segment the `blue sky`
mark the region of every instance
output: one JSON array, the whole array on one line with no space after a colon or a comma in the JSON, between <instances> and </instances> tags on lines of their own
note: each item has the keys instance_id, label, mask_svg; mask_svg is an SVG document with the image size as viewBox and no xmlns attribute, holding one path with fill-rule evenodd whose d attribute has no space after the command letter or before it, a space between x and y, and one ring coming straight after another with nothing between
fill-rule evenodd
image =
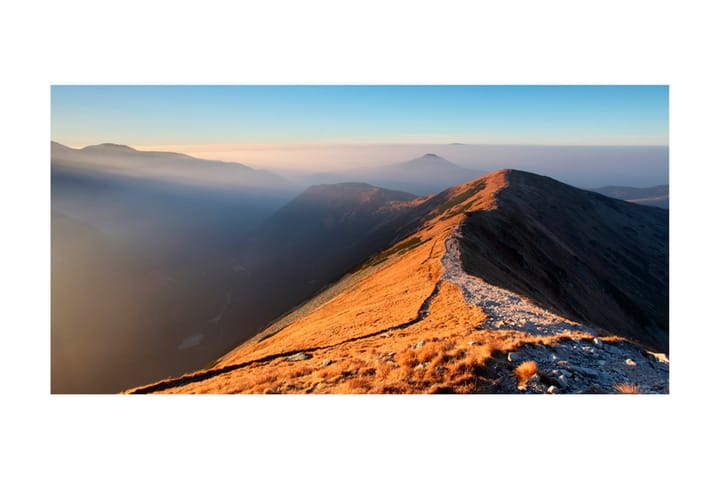
<instances>
[{"instance_id":1,"label":"blue sky","mask_svg":"<svg viewBox=\"0 0 720 480\"><path fill-rule=\"evenodd\" d=\"M74 146L110 142L135 145L385 143L461 143L540 145L668 145L668 86L53 86L51 98L52 140Z\"/></svg>"}]
</instances>

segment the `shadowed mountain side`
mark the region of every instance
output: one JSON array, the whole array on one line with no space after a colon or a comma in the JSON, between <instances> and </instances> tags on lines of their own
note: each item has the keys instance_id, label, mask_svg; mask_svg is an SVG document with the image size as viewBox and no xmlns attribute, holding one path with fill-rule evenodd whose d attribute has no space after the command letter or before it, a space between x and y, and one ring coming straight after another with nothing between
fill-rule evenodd
<instances>
[{"instance_id":1,"label":"shadowed mountain side","mask_svg":"<svg viewBox=\"0 0 720 480\"><path fill-rule=\"evenodd\" d=\"M267 325L269 321L339 278L350 269L360 264L370 255L397 241L397 230L406 223L404 215L412 209L414 196L408 193L387 190L361 183L312 186L265 221L238 250L242 252L234 261L237 269L246 273L241 280L243 284L241 288L245 301L244 316L253 333Z\"/></svg>"},{"instance_id":2,"label":"shadowed mountain side","mask_svg":"<svg viewBox=\"0 0 720 480\"><path fill-rule=\"evenodd\" d=\"M659 185L653 187L641 188L618 186L610 186L589 190L610 197L620 199L633 203L659 207L669 209L669 185Z\"/></svg>"},{"instance_id":3,"label":"shadowed mountain side","mask_svg":"<svg viewBox=\"0 0 720 480\"><path fill-rule=\"evenodd\" d=\"M507 171L508 187L497 193L497 209L474 211L462 224L462 260L466 271L492 284L520 293L569 318L625 336L667 352L669 323L668 212L660 209L636 205L577 189L545 177L519 171Z\"/></svg>"}]
</instances>

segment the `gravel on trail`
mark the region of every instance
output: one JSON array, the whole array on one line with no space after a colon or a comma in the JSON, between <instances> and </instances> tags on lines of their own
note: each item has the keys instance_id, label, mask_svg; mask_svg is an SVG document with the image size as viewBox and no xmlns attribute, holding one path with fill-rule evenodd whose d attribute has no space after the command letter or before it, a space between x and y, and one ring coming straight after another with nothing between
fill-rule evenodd
<instances>
[{"instance_id":1,"label":"gravel on trail","mask_svg":"<svg viewBox=\"0 0 720 480\"><path fill-rule=\"evenodd\" d=\"M557 341L550 346L536 345L525 345L511 353L498 372L500 392L517 393L615 393L625 385L635 386L638 393L669 393L669 361L665 355L649 351L629 341L610 342L601 340L597 332L588 327L560 316L538 306L518 294L490 284L463 271L459 243L462 234L459 226L445 240L445 252L441 260L444 270L441 280L449 282L460 288L467 303L479 307L487 314L488 318L477 326L478 330L505 330L525 332L537 336L550 336L579 334L592 335L590 339L569 338ZM514 368L524 361L535 361L539 371L522 388L518 388L513 372Z\"/></svg>"}]
</instances>

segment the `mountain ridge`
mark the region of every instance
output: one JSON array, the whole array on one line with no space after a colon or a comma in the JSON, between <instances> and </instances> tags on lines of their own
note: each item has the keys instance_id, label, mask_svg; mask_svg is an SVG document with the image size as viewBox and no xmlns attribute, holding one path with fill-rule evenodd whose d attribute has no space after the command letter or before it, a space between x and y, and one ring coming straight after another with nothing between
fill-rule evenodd
<instances>
[{"instance_id":1,"label":"mountain ridge","mask_svg":"<svg viewBox=\"0 0 720 480\"><path fill-rule=\"evenodd\" d=\"M516 264L524 258L539 265L543 274L554 272L568 259L613 265L614 256L585 257L583 250L566 249L573 236L559 228L564 210L552 202L558 198L580 199L579 211L586 203L600 209L604 217L585 226L590 232L617 218L657 216L659 231L663 221L658 209L633 205L561 184L547 177L514 170L500 170L426 198L406 213L408 234L336 283L321 301L310 300L290 322L281 318L264 332L219 359L207 370L139 388L135 392L331 392L340 393L459 392L582 391L614 391L624 379L640 382L643 392L667 390L667 377L660 373L667 360L648 352L641 344L654 342L652 334L638 342L613 333L614 324L583 317L558 300L565 292L517 292L503 289L502 283L516 283L521 270ZM499 231L494 234L512 243L536 234L520 255L504 248L483 228L499 219L509 224L519 201L528 212L535 230ZM515 352L547 370L519 381ZM605 292L601 296L607 303L619 298L632 302L641 297L632 284L614 285L620 295ZM506 275L487 280L466 271L479 269L478 259ZM582 267L565 273L584 289L594 281ZM567 375L544 361L549 355L573 362ZM547 192L548 198L533 211L528 207L537 201L535 189L549 185L560 192ZM638 239L636 255L647 256L644 240ZM542 234L541 216L547 216L546 234ZM657 268L662 268L668 257L659 256ZM576 211L565 216L577 223ZM556 253L562 257L544 265ZM223 374L222 388L215 380ZM664 239L657 238L661 251ZM538 238L540 247L531 245ZM557 219L549 214L557 210Z\"/></svg>"}]
</instances>

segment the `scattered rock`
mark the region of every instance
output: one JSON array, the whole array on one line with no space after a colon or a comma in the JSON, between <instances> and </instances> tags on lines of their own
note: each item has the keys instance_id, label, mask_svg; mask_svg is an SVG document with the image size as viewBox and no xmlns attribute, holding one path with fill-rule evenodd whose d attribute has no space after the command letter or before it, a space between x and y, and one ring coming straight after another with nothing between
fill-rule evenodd
<instances>
[{"instance_id":1,"label":"scattered rock","mask_svg":"<svg viewBox=\"0 0 720 480\"><path fill-rule=\"evenodd\" d=\"M624 363L629 366L637 366L637 363L632 360L633 359L627 358Z\"/></svg>"},{"instance_id":2,"label":"scattered rock","mask_svg":"<svg viewBox=\"0 0 720 480\"><path fill-rule=\"evenodd\" d=\"M557 393L558 389L559 388L554 385L550 385L552 386L548 387L547 392L549 394L553 394Z\"/></svg>"},{"instance_id":3,"label":"scattered rock","mask_svg":"<svg viewBox=\"0 0 720 480\"><path fill-rule=\"evenodd\" d=\"M426 363L422 363L422 362L418 364L413 368L416 370L421 370L425 368L426 367Z\"/></svg>"},{"instance_id":4,"label":"scattered rock","mask_svg":"<svg viewBox=\"0 0 720 480\"><path fill-rule=\"evenodd\" d=\"M397 352L392 352L388 353L380 355L380 360L388 361L392 361L396 353Z\"/></svg>"},{"instance_id":5,"label":"scattered rock","mask_svg":"<svg viewBox=\"0 0 720 480\"><path fill-rule=\"evenodd\" d=\"M592 341L596 346L601 347L603 346L603 342L602 341L599 337L594 337Z\"/></svg>"},{"instance_id":6,"label":"scattered rock","mask_svg":"<svg viewBox=\"0 0 720 480\"><path fill-rule=\"evenodd\" d=\"M474 341L470 341L469 340L468 345L474 346L475 345L479 345L479 342Z\"/></svg>"},{"instance_id":7,"label":"scattered rock","mask_svg":"<svg viewBox=\"0 0 720 480\"><path fill-rule=\"evenodd\" d=\"M304 352L301 352L285 357L285 360L290 362L301 361L306 360L312 358L311 355L308 354Z\"/></svg>"},{"instance_id":8,"label":"scattered rock","mask_svg":"<svg viewBox=\"0 0 720 480\"><path fill-rule=\"evenodd\" d=\"M411 349L415 350L425 345L425 342L422 338L420 341L411 347Z\"/></svg>"},{"instance_id":9,"label":"scattered rock","mask_svg":"<svg viewBox=\"0 0 720 480\"><path fill-rule=\"evenodd\" d=\"M508 354L507 359L509 363L517 362L521 361L522 357L521 353L519 352L514 351L509 353Z\"/></svg>"},{"instance_id":10,"label":"scattered rock","mask_svg":"<svg viewBox=\"0 0 720 480\"><path fill-rule=\"evenodd\" d=\"M325 359L324 361L320 363L320 367L326 367L333 363L331 359Z\"/></svg>"},{"instance_id":11,"label":"scattered rock","mask_svg":"<svg viewBox=\"0 0 720 480\"><path fill-rule=\"evenodd\" d=\"M665 354L663 353L659 353L647 351L645 351L644 354L656 360L661 363L665 364L669 364L669 360Z\"/></svg>"},{"instance_id":12,"label":"scattered rock","mask_svg":"<svg viewBox=\"0 0 720 480\"><path fill-rule=\"evenodd\" d=\"M569 383L566 376L564 375L559 375L557 378L557 383L563 388L567 388L569 384Z\"/></svg>"}]
</instances>

